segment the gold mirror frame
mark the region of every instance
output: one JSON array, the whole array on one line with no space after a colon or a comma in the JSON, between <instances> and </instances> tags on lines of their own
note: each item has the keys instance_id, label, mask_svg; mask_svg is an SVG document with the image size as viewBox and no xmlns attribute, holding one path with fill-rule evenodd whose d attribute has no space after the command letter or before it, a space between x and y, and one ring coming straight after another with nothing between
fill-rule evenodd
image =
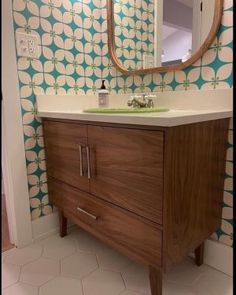
<instances>
[{"instance_id":1,"label":"gold mirror frame","mask_svg":"<svg viewBox=\"0 0 236 295\"><path fill-rule=\"evenodd\" d=\"M193 54L190 59L182 63L178 64L161 67L157 67L148 69L134 70L128 70L121 65L116 55L115 50L114 26L114 13L113 0L107 0L107 14L108 36L108 48L110 55L112 61L117 69L124 74L129 75L134 75L151 74L157 72L164 72L181 70L191 65L197 61L207 50L214 40L221 24L221 21L223 13L223 0L215 0L215 8L213 22L211 29L208 36L205 41L201 46L198 51Z\"/></svg>"}]
</instances>

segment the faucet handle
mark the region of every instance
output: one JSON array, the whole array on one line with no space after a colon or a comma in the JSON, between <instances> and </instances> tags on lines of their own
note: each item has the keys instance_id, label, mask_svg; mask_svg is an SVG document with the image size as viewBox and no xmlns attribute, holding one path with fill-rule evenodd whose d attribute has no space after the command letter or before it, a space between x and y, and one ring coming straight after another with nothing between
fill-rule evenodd
<instances>
[{"instance_id":1,"label":"faucet handle","mask_svg":"<svg viewBox=\"0 0 236 295\"><path fill-rule=\"evenodd\" d=\"M140 95L135 94L131 96L131 99L139 99L143 97Z\"/></svg>"},{"instance_id":2,"label":"faucet handle","mask_svg":"<svg viewBox=\"0 0 236 295\"><path fill-rule=\"evenodd\" d=\"M147 104L149 108L153 108L154 107L154 103L153 99L156 98L156 95L151 94L147 94L145 97L146 101L147 99Z\"/></svg>"},{"instance_id":3,"label":"faucet handle","mask_svg":"<svg viewBox=\"0 0 236 295\"><path fill-rule=\"evenodd\" d=\"M157 95L153 94L148 94L145 96L148 100L149 99L157 98Z\"/></svg>"}]
</instances>

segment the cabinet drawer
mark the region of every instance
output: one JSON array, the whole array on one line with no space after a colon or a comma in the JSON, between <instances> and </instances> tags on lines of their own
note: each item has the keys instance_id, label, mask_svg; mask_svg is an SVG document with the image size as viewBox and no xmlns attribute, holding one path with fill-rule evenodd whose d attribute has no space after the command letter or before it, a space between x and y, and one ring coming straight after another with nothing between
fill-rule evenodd
<instances>
[{"instance_id":1,"label":"cabinet drawer","mask_svg":"<svg viewBox=\"0 0 236 295\"><path fill-rule=\"evenodd\" d=\"M129 256L142 262L156 266L161 267L162 263L162 232L159 226L140 217L136 217L135 214L131 214L127 211L112 205L100 199L54 180L49 179L49 192L50 200L56 205L63 210L65 216L71 219L80 226L106 242L118 250ZM79 209L84 210L90 214L85 213Z\"/></svg>"},{"instance_id":2,"label":"cabinet drawer","mask_svg":"<svg viewBox=\"0 0 236 295\"><path fill-rule=\"evenodd\" d=\"M47 165L47 172L49 177L52 177L74 186L85 191L89 190L89 181L87 177L81 175L81 167L83 167L83 171L84 175L86 174L87 166L87 162L83 159L85 159L85 149L80 147L87 144L87 126L79 124L46 120L44 120L43 123Z\"/></svg>"},{"instance_id":3,"label":"cabinet drawer","mask_svg":"<svg viewBox=\"0 0 236 295\"><path fill-rule=\"evenodd\" d=\"M94 126L88 126L88 143L94 151L94 160L92 160L94 174L90 181L90 193L112 203L157 223L162 225L163 191L163 170L164 136L162 131L141 130L122 128Z\"/></svg>"}]
</instances>

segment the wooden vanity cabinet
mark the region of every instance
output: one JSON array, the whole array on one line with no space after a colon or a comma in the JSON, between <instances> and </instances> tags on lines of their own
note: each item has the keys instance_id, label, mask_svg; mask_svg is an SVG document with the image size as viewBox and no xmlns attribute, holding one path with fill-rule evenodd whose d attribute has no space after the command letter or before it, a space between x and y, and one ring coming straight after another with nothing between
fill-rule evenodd
<instances>
[{"instance_id":1,"label":"wooden vanity cabinet","mask_svg":"<svg viewBox=\"0 0 236 295\"><path fill-rule=\"evenodd\" d=\"M148 126L126 125L92 122L52 119L44 118L43 123L48 175L49 198L59 209L61 232L61 237L66 234L67 218L126 255L135 260L149 266L152 295L162 295L161 278L162 272L166 272L191 252L195 251L197 264L201 265L203 261L203 242L220 226L222 209L226 148L229 119L223 119L165 128Z\"/></svg>"},{"instance_id":2,"label":"wooden vanity cabinet","mask_svg":"<svg viewBox=\"0 0 236 295\"><path fill-rule=\"evenodd\" d=\"M85 150L84 148L87 144L87 128L85 125L71 124L66 124L62 122L47 121L45 120L43 125L44 127L44 139L46 144L47 160L47 172L48 178L55 178L84 191L89 191L89 179L86 177L84 177L87 170L87 163L85 160ZM82 166L84 171L80 170Z\"/></svg>"}]
</instances>

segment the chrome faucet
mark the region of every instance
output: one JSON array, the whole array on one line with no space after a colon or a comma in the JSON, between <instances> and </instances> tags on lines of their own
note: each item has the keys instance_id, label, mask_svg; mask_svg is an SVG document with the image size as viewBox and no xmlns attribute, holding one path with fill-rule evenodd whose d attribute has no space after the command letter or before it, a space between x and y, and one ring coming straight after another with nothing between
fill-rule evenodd
<instances>
[{"instance_id":1,"label":"chrome faucet","mask_svg":"<svg viewBox=\"0 0 236 295\"><path fill-rule=\"evenodd\" d=\"M135 108L153 108L154 106L153 98L157 96L153 95L142 94L140 95L135 95L130 97L132 98L128 100L127 105L129 106L133 106Z\"/></svg>"}]
</instances>

